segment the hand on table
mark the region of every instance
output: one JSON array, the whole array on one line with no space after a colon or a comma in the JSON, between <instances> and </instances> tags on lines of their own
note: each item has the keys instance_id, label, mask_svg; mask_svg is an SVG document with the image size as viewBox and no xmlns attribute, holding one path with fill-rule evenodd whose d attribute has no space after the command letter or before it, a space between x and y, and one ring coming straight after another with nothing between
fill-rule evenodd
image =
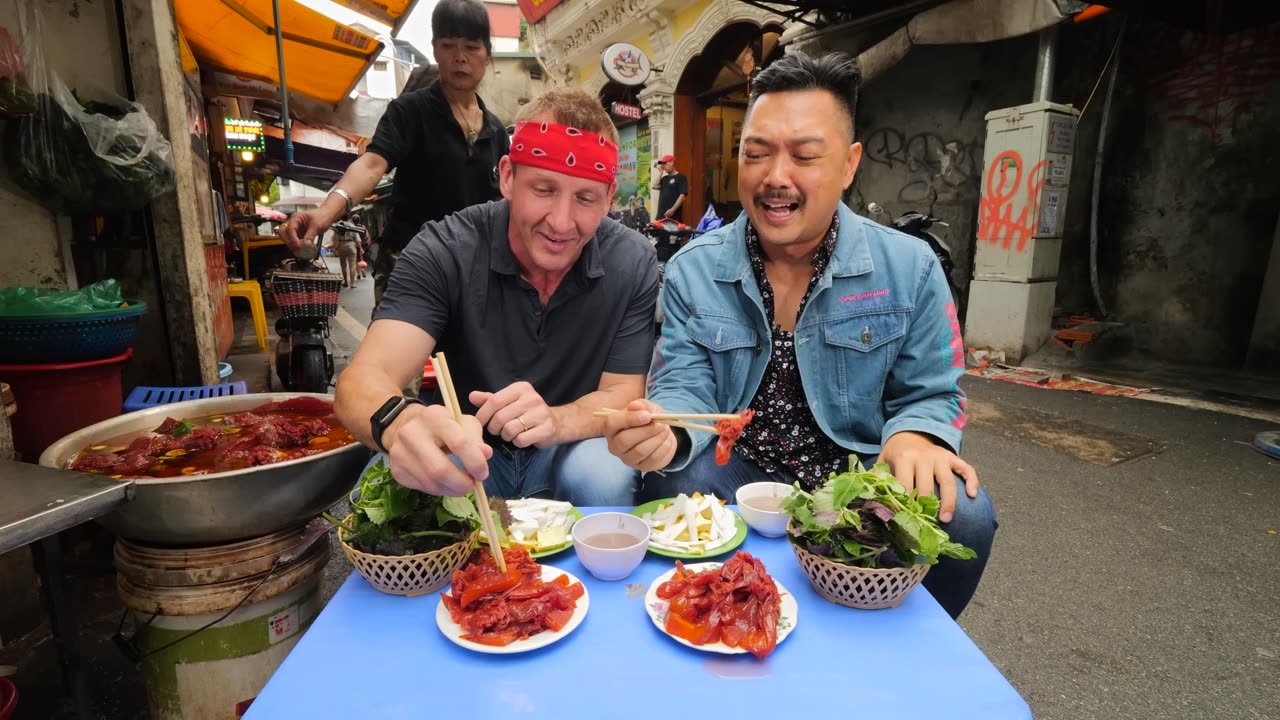
<instances>
[{"instance_id":1,"label":"hand on table","mask_svg":"<svg viewBox=\"0 0 1280 720\"><path fill-rule=\"evenodd\" d=\"M317 237L322 235L333 224L333 220L321 207L309 210L297 212L291 215L288 220L277 228L277 232L286 245L295 256L305 245L317 243Z\"/></svg>"},{"instance_id":2,"label":"hand on table","mask_svg":"<svg viewBox=\"0 0 1280 720\"><path fill-rule=\"evenodd\" d=\"M652 421L651 414L664 412L662 407L647 400L638 399L629 403L623 412L610 413L605 419L605 434L610 452L619 458L627 465L643 472L661 469L669 465L676 453L678 443L674 432L670 426Z\"/></svg>"},{"instance_id":3,"label":"hand on table","mask_svg":"<svg viewBox=\"0 0 1280 720\"><path fill-rule=\"evenodd\" d=\"M921 496L935 493L935 486L940 499L939 520L945 524L953 519L956 500L956 486L954 475L958 474L964 478L966 493L971 499L978 495L979 479L975 469L948 449L935 443L925 434L905 431L896 433L886 441L876 462L887 462L895 478L909 491L917 487Z\"/></svg>"},{"instance_id":4,"label":"hand on table","mask_svg":"<svg viewBox=\"0 0 1280 720\"><path fill-rule=\"evenodd\" d=\"M538 392L528 382L522 381L513 384L495 393L479 391L472 391L469 396L471 403L477 407L476 419L493 435L497 435L521 448L532 446L542 449L556 445L559 432L559 422L555 414Z\"/></svg>"},{"instance_id":5,"label":"hand on table","mask_svg":"<svg viewBox=\"0 0 1280 720\"><path fill-rule=\"evenodd\" d=\"M488 461L492 456L492 449L484 443L481 423L474 416L463 416L461 424L454 420L452 413L441 405L426 406L414 404L406 407L384 433L383 444L388 449L389 469L399 483L434 495L445 496L461 496L474 489L474 482L482 482L489 476ZM460 469L448 455L456 456L466 469Z\"/></svg>"}]
</instances>

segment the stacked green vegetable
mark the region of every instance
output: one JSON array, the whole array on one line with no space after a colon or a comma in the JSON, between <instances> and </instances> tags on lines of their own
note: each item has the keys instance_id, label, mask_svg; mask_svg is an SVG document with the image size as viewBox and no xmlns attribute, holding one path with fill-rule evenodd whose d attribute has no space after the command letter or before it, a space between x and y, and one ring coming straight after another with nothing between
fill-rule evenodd
<instances>
[{"instance_id":1,"label":"stacked green vegetable","mask_svg":"<svg viewBox=\"0 0 1280 720\"><path fill-rule=\"evenodd\" d=\"M326 518L341 527L343 540L356 549L369 554L397 556L423 553L441 549L467 538L481 526L481 519L472 496L460 497L438 497L405 487L394 480L384 460L380 459L378 463L368 469L351 495L352 515L343 523L326 514Z\"/></svg>"},{"instance_id":2,"label":"stacked green vegetable","mask_svg":"<svg viewBox=\"0 0 1280 720\"><path fill-rule=\"evenodd\" d=\"M911 494L892 475L887 464L881 463L867 471L855 457L850 455L850 470L845 473L831 475L826 483L811 494L798 487L780 508L793 518L788 535L791 542L808 551L837 563L866 568L895 568L937 563L939 556L970 560L977 556L973 550L951 541L938 524L939 500L936 496Z\"/></svg>"}]
</instances>

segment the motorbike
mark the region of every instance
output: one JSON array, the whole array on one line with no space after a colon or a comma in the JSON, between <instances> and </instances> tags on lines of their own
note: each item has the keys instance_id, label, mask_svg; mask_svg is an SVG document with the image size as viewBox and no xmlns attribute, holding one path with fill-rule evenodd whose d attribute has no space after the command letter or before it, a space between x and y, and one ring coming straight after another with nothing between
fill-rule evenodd
<instances>
[{"instance_id":1,"label":"motorbike","mask_svg":"<svg viewBox=\"0 0 1280 720\"><path fill-rule=\"evenodd\" d=\"M331 339L330 318L336 317L342 278L330 272L322 259L305 260L294 258L284 261L279 268L271 271L265 281L282 313L275 326L278 337L274 355L275 373L284 388L290 391L324 393L330 389L335 369Z\"/></svg>"},{"instance_id":2,"label":"motorbike","mask_svg":"<svg viewBox=\"0 0 1280 720\"><path fill-rule=\"evenodd\" d=\"M660 265L669 260L694 234L694 229L676 220L669 218L661 218L644 225L644 234L654 243Z\"/></svg>"},{"instance_id":3,"label":"motorbike","mask_svg":"<svg viewBox=\"0 0 1280 720\"><path fill-rule=\"evenodd\" d=\"M931 231L934 227L946 228L950 225L931 215L931 213L909 212L888 222L888 226L903 233L919 239L927 244L938 259L954 299L958 299L961 294L958 286L953 276L955 268L950 247L939 235ZM883 208L873 201L867 205L868 214L878 222L882 222L887 213Z\"/></svg>"}]
</instances>

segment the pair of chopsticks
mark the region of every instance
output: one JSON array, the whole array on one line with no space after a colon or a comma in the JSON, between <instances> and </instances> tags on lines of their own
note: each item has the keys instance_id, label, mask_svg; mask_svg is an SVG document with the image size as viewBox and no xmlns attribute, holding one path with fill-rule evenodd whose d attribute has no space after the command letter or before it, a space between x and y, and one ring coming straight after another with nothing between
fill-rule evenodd
<instances>
[{"instance_id":1,"label":"pair of chopsticks","mask_svg":"<svg viewBox=\"0 0 1280 720\"><path fill-rule=\"evenodd\" d=\"M708 425L688 421L697 420L710 420L714 421L729 420L735 420L740 417L735 414L709 413L653 413L650 418L655 422L685 429L706 432L719 435L720 430L714 425ZM622 411L610 408L604 408L593 413L594 417L606 417L613 413Z\"/></svg>"},{"instance_id":2,"label":"pair of chopsticks","mask_svg":"<svg viewBox=\"0 0 1280 720\"><path fill-rule=\"evenodd\" d=\"M483 482L477 480L474 484L475 500L492 554L500 571L506 573L506 563L499 541ZM438 382L445 405L452 413L456 422L462 424L462 412L443 351L433 356L433 366L438 376Z\"/></svg>"}]
</instances>

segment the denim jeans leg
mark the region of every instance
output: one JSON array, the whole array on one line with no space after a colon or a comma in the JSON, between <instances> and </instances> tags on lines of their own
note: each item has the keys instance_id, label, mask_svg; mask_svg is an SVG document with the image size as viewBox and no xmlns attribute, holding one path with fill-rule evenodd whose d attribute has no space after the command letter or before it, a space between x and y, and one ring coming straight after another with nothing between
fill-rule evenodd
<instances>
[{"instance_id":1,"label":"denim jeans leg","mask_svg":"<svg viewBox=\"0 0 1280 720\"><path fill-rule=\"evenodd\" d=\"M553 467L556 456L556 448L542 449L528 447L516 449L512 452L517 459L515 494L506 497L551 499L555 490Z\"/></svg>"},{"instance_id":2,"label":"denim jeans leg","mask_svg":"<svg viewBox=\"0 0 1280 720\"><path fill-rule=\"evenodd\" d=\"M555 499L567 501L578 507L629 507L634 504L639 473L609 452L605 438L593 438L557 447L552 470Z\"/></svg>"},{"instance_id":3,"label":"denim jeans leg","mask_svg":"<svg viewBox=\"0 0 1280 720\"><path fill-rule=\"evenodd\" d=\"M491 497L514 498L519 496L519 472L520 458L516 456L517 450L500 445L493 447L493 457L488 461L489 474L484 483L486 494ZM461 467L460 463L456 457L450 456L453 461Z\"/></svg>"},{"instance_id":4,"label":"denim jeans leg","mask_svg":"<svg viewBox=\"0 0 1280 720\"><path fill-rule=\"evenodd\" d=\"M681 493L690 494L697 492L712 494L730 504L734 503L736 491L739 487L753 482L768 481L790 483L790 479L778 473L768 473L735 451L731 453L730 461L725 465L717 465L715 461L715 446L713 442L683 469L667 473L651 472L644 474L640 493L637 502L642 503L676 496Z\"/></svg>"},{"instance_id":5,"label":"denim jeans leg","mask_svg":"<svg viewBox=\"0 0 1280 720\"><path fill-rule=\"evenodd\" d=\"M957 499L953 521L940 525L952 540L974 550L978 556L970 560L959 560L943 557L926 575L923 584L953 619L958 618L974 595L989 559L994 537L998 524L992 501L985 489L980 488L977 498L969 498L965 492L963 479L957 476Z\"/></svg>"}]
</instances>

